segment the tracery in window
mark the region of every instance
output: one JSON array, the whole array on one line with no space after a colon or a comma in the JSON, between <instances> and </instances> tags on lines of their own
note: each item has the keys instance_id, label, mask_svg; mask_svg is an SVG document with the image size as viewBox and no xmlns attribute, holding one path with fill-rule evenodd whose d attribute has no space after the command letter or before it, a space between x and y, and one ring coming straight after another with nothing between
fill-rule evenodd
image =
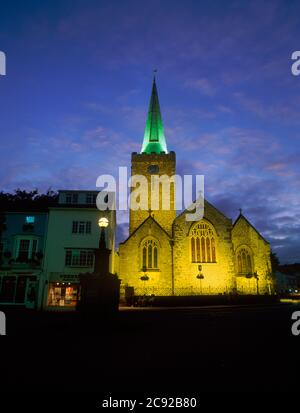
<instances>
[{"instance_id":1,"label":"tracery in window","mask_svg":"<svg viewBox=\"0 0 300 413\"><path fill-rule=\"evenodd\" d=\"M190 235L191 257L192 262L216 262L215 234L213 229L211 225L206 222L202 221L194 226L191 231Z\"/></svg>"}]
</instances>

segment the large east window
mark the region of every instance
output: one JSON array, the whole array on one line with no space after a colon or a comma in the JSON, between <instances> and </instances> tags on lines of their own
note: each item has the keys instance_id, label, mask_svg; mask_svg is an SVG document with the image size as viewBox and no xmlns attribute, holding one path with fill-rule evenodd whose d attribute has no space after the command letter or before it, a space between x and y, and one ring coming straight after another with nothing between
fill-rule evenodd
<instances>
[{"instance_id":1,"label":"large east window","mask_svg":"<svg viewBox=\"0 0 300 413\"><path fill-rule=\"evenodd\" d=\"M153 239L146 239L142 244L142 268L145 269L158 269L158 246L157 242Z\"/></svg>"},{"instance_id":2,"label":"large east window","mask_svg":"<svg viewBox=\"0 0 300 413\"><path fill-rule=\"evenodd\" d=\"M93 250L75 250L67 249L65 253L65 266L69 266L90 267L93 266L94 260L94 254Z\"/></svg>"},{"instance_id":3,"label":"large east window","mask_svg":"<svg viewBox=\"0 0 300 413\"><path fill-rule=\"evenodd\" d=\"M191 258L192 263L216 263L216 252L215 233L211 225L206 222L202 221L196 224L195 224L191 231L190 236Z\"/></svg>"}]
</instances>

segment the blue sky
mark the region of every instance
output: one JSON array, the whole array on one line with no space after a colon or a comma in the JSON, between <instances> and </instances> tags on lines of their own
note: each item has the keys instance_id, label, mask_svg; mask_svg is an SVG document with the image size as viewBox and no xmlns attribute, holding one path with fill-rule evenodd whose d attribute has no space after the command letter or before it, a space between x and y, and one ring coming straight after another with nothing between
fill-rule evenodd
<instances>
[{"instance_id":1,"label":"blue sky","mask_svg":"<svg viewBox=\"0 0 300 413\"><path fill-rule=\"evenodd\" d=\"M299 2L293 1L125 1L28 1L1 1L0 26L0 49L7 55L7 76L0 76L0 142L1 154L0 189L9 191L19 187L30 189L94 188L98 174L117 174L118 166L129 166L131 151L140 151L150 94L153 68L158 68L157 83L168 148L177 152L177 172L205 174L206 198L234 220L241 206L246 216L271 243L283 263L300 261L300 235L299 178L300 144L299 136L300 78L291 75L291 53L300 49ZM120 227L125 233L127 214L119 214Z\"/></svg>"}]
</instances>

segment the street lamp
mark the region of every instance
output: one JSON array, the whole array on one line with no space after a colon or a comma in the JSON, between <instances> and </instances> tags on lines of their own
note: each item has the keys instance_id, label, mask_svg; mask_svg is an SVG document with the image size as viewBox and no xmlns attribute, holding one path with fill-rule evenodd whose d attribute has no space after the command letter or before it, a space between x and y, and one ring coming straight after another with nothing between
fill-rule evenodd
<instances>
[{"instance_id":1,"label":"street lamp","mask_svg":"<svg viewBox=\"0 0 300 413\"><path fill-rule=\"evenodd\" d=\"M101 217L98 221L98 225L101 230L100 240L99 243L99 248L106 248L105 237L105 228L107 228L109 224L109 220L105 217Z\"/></svg>"},{"instance_id":2,"label":"street lamp","mask_svg":"<svg viewBox=\"0 0 300 413\"><path fill-rule=\"evenodd\" d=\"M109 272L109 260L110 250L106 248L105 234L105 230L109 225L109 220L105 217L101 217L98 221L98 225L101 230L98 249L95 250L95 262L94 271L105 274Z\"/></svg>"},{"instance_id":3,"label":"street lamp","mask_svg":"<svg viewBox=\"0 0 300 413\"><path fill-rule=\"evenodd\" d=\"M105 217L101 217L98 221L98 226L101 228L106 228L109 224L109 220Z\"/></svg>"}]
</instances>

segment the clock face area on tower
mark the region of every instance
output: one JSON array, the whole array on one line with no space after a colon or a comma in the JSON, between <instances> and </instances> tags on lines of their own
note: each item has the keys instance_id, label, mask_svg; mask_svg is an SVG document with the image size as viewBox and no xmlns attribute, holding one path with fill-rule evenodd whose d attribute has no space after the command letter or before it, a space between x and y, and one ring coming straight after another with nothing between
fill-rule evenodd
<instances>
[{"instance_id":1,"label":"clock face area on tower","mask_svg":"<svg viewBox=\"0 0 300 413\"><path fill-rule=\"evenodd\" d=\"M152 174L158 174L159 172L159 166L157 165L150 165L148 168L148 172Z\"/></svg>"}]
</instances>

